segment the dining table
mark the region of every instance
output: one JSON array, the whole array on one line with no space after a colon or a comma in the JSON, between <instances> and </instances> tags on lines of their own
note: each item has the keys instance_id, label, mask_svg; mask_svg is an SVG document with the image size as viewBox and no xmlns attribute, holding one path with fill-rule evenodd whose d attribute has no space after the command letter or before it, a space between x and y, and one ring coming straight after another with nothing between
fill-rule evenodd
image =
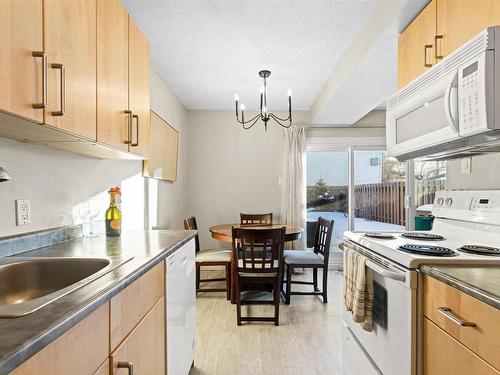
<instances>
[{"instance_id":1,"label":"dining table","mask_svg":"<svg viewBox=\"0 0 500 375\"><path fill-rule=\"evenodd\" d=\"M210 234L213 239L225 242L232 243L232 227L258 230L273 229L278 229L284 227L286 228L285 237L285 242L293 241L301 238L303 232L303 228L299 226L280 224L218 224L220 225L215 225L209 228ZM231 284L230 299L232 304L236 304L236 283L235 279L237 259L234 249L233 248L231 266L231 279L230 286Z\"/></svg>"}]
</instances>

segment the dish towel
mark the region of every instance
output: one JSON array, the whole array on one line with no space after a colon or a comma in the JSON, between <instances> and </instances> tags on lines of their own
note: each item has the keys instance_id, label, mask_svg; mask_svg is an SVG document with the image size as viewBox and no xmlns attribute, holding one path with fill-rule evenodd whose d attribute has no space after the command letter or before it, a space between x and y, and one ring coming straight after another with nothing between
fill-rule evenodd
<instances>
[{"instance_id":1,"label":"dish towel","mask_svg":"<svg viewBox=\"0 0 500 375\"><path fill-rule=\"evenodd\" d=\"M348 311L352 312L352 316L354 321L361 324L362 329L369 332L373 332L373 300L374 296L373 283L373 272L370 268L366 266L367 257L357 252L347 248L344 254L344 303Z\"/></svg>"}]
</instances>

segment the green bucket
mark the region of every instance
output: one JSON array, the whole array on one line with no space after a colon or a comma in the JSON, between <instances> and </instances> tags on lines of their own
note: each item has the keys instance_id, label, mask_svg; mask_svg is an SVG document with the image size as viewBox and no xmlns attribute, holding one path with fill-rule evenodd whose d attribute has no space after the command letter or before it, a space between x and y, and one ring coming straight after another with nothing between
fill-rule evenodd
<instances>
[{"instance_id":1,"label":"green bucket","mask_svg":"<svg viewBox=\"0 0 500 375\"><path fill-rule=\"evenodd\" d=\"M431 230L434 218L434 216L416 216L415 219L415 230Z\"/></svg>"}]
</instances>

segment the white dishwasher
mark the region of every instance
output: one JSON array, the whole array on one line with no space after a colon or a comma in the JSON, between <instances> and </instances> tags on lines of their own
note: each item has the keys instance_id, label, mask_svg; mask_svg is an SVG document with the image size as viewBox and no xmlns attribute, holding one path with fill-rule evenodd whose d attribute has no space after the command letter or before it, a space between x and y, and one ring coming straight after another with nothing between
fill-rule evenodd
<instances>
[{"instance_id":1,"label":"white dishwasher","mask_svg":"<svg viewBox=\"0 0 500 375\"><path fill-rule=\"evenodd\" d=\"M166 259L166 289L166 316L167 322L166 326L167 334L167 375L186 375L188 374L194 359L196 348L196 300L195 277L195 247L194 240L191 240Z\"/></svg>"}]
</instances>

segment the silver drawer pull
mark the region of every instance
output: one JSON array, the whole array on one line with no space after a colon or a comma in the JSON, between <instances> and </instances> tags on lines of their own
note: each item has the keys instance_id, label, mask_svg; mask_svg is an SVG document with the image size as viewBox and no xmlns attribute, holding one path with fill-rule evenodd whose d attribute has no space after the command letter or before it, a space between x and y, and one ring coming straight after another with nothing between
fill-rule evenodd
<instances>
[{"instance_id":1,"label":"silver drawer pull","mask_svg":"<svg viewBox=\"0 0 500 375\"><path fill-rule=\"evenodd\" d=\"M128 361L119 361L117 365L118 368L127 368L128 370L129 375L134 375L134 366L132 362Z\"/></svg>"},{"instance_id":2,"label":"silver drawer pull","mask_svg":"<svg viewBox=\"0 0 500 375\"><path fill-rule=\"evenodd\" d=\"M460 326L467 327L475 327L477 323L465 321L461 319L456 315L452 312L451 308L445 307L438 307L438 312L440 313L450 320L456 324Z\"/></svg>"}]
</instances>

